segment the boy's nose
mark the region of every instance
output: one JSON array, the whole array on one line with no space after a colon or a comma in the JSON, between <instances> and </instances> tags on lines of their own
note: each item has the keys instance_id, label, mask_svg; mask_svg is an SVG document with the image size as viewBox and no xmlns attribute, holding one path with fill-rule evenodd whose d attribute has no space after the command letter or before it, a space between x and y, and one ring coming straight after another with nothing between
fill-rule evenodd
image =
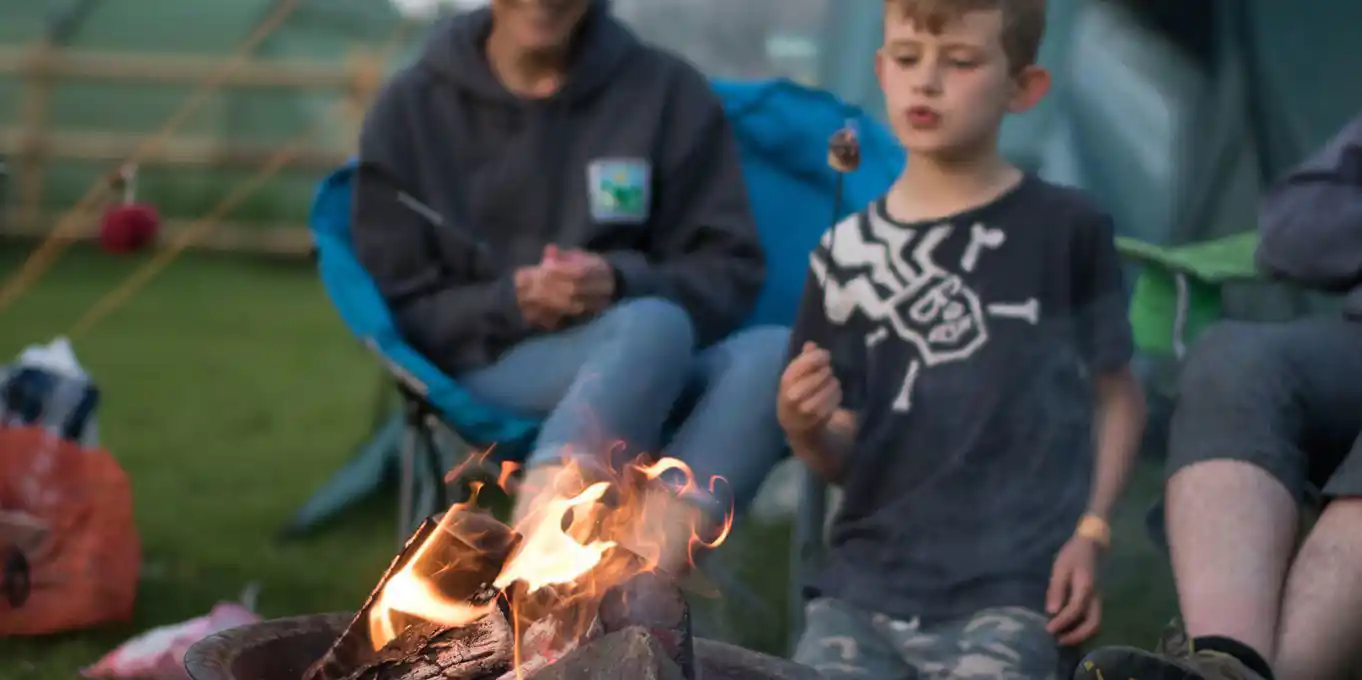
<instances>
[{"instance_id":1,"label":"boy's nose","mask_svg":"<svg viewBox=\"0 0 1362 680\"><path fill-rule=\"evenodd\" d=\"M942 89L940 73L936 68L923 68L914 85L914 88L917 93L923 95L939 95Z\"/></svg>"},{"instance_id":2,"label":"boy's nose","mask_svg":"<svg viewBox=\"0 0 1362 680\"><path fill-rule=\"evenodd\" d=\"M914 72L914 91L921 95L935 95L940 94L942 85L942 75L939 61L934 60L924 60Z\"/></svg>"}]
</instances>

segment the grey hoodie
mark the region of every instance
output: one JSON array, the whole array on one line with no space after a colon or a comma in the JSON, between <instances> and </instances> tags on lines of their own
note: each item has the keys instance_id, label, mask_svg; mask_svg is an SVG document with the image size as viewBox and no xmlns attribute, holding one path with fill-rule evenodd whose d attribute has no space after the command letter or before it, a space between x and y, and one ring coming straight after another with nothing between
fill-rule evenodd
<instances>
[{"instance_id":1,"label":"grey hoodie","mask_svg":"<svg viewBox=\"0 0 1362 680\"><path fill-rule=\"evenodd\" d=\"M700 343L710 343L735 330L752 308L764 277L764 259L751 214L734 140L719 101L704 77L682 60L644 44L610 15L606 1L594 0L578 32L568 76L556 96L530 101L511 94L492 73L482 51L492 20L487 9L459 15L436 29L420 61L395 75L380 94L362 127L352 235L358 258L377 283L407 341L451 375L487 365L512 346L536 334L517 309L513 280L515 268L538 263L547 244L602 253L614 267L621 297L658 296L674 300L691 314Z\"/></svg>"},{"instance_id":2,"label":"grey hoodie","mask_svg":"<svg viewBox=\"0 0 1362 680\"><path fill-rule=\"evenodd\" d=\"M1362 115L1353 120L1324 147L1291 173L1265 196L1260 213L1260 240L1256 259L1261 269L1276 278L1321 291L1347 294L1343 310L1348 317L1362 320Z\"/></svg>"}]
</instances>

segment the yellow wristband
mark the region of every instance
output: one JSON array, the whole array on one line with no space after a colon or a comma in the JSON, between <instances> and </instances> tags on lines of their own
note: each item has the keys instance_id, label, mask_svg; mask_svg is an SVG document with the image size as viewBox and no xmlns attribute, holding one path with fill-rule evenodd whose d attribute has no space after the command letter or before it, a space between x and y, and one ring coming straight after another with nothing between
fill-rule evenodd
<instances>
[{"instance_id":1,"label":"yellow wristband","mask_svg":"<svg viewBox=\"0 0 1362 680\"><path fill-rule=\"evenodd\" d=\"M1103 548L1109 548L1111 543L1111 529L1107 521L1102 518L1092 514L1085 514L1080 520L1075 531L1076 535L1093 541Z\"/></svg>"}]
</instances>

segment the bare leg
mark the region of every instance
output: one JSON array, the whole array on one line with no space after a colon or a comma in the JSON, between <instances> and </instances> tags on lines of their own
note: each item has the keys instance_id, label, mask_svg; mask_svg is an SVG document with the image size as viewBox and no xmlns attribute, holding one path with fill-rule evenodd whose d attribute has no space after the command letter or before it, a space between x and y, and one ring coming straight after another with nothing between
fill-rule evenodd
<instances>
[{"instance_id":1,"label":"bare leg","mask_svg":"<svg viewBox=\"0 0 1362 680\"><path fill-rule=\"evenodd\" d=\"M1327 507L1304 543L1288 577L1283 605L1275 666L1277 676L1289 680L1335 680L1349 677L1362 644L1362 498L1337 499Z\"/></svg>"},{"instance_id":2,"label":"bare leg","mask_svg":"<svg viewBox=\"0 0 1362 680\"><path fill-rule=\"evenodd\" d=\"M1360 463L1348 476L1335 471L1324 491L1329 498L1362 498L1362 454L1353 455L1362 419L1362 322L1323 317L1276 324L1225 321L1204 331L1183 366L1177 407L1172 420L1168 447L1167 526L1172 564L1185 626L1192 639L1173 630L1153 652L1122 646L1099 648L1086 657L1075 677L1160 680L1259 679L1273 674L1284 680L1327 680L1297 662L1325 643L1297 641L1320 633L1316 623L1330 620L1303 592L1322 597L1360 597L1338 595L1338 582L1322 575L1326 562L1318 556L1319 569L1290 566L1299 529L1299 506L1309 487L1343 456ZM1342 552L1343 529L1333 529L1337 551ZM1325 553L1327 533L1311 540ZM1342 634L1345 629L1331 622L1329 634ZM1289 579L1289 603L1283 604L1283 592Z\"/></svg>"},{"instance_id":3,"label":"bare leg","mask_svg":"<svg viewBox=\"0 0 1362 680\"><path fill-rule=\"evenodd\" d=\"M1183 617L1189 636L1224 636L1243 642L1270 660L1274 654L1281 594L1297 533L1297 501L1277 479L1256 465L1234 460L1208 460L1184 467L1171 477L1167 486L1167 527L1172 564Z\"/></svg>"}]
</instances>

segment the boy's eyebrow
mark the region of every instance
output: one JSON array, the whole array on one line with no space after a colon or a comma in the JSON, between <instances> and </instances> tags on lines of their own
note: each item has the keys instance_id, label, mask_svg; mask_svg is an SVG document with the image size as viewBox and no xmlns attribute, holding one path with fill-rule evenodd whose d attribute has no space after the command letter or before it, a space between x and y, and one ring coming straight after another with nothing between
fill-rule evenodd
<instances>
[{"instance_id":1,"label":"boy's eyebrow","mask_svg":"<svg viewBox=\"0 0 1362 680\"><path fill-rule=\"evenodd\" d=\"M916 47L921 45L921 41L919 40L904 38L896 38L889 41L887 46L894 47Z\"/></svg>"},{"instance_id":2,"label":"boy's eyebrow","mask_svg":"<svg viewBox=\"0 0 1362 680\"><path fill-rule=\"evenodd\" d=\"M966 41L953 40L939 43L938 46L943 49L952 50L957 49L980 50L985 49L983 45L977 43ZM917 39L900 38L891 39L887 44L888 47L922 47L923 41Z\"/></svg>"}]
</instances>

